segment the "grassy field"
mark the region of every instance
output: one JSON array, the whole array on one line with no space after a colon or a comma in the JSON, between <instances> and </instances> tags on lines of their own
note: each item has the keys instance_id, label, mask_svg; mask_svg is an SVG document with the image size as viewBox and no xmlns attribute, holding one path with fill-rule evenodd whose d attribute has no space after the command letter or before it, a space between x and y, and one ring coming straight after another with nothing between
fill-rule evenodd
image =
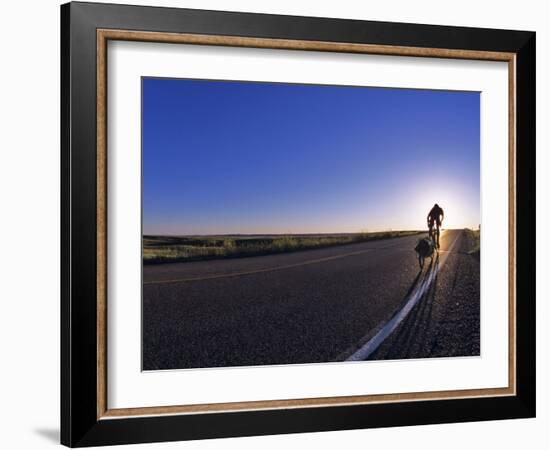
<instances>
[{"instance_id":1,"label":"grassy field","mask_svg":"<svg viewBox=\"0 0 550 450\"><path fill-rule=\"evenodd\" d=\"M331 246L365 242L373 240L404 236L420 233L417 231L389 231L385 232L372 232L341 234L314 234L292 235L231 235L209 236L143 236L143 264L150 264L170 262L179 262L252 256L264 255L278 253L327 247Z\"/></svg>"}]
</instances>

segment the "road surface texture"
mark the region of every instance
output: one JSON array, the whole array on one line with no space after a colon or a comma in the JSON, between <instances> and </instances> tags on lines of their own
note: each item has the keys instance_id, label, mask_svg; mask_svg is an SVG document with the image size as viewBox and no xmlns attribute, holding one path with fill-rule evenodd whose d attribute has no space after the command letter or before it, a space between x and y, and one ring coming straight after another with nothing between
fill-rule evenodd
<instances>
[{"instance_id":1,"label":"road surface texture","mask_svg":"<svg viewBox=\"0 0 550 450\"><path fill-rule=\"evenodd\" d=\"M283 254L243 258L143 266L143 370L328 362L350 359L393 359L480 355L479 261L467 253L471 246L467 233L461 230L442 231L441 250L431 263L429 258L420 272L414 247L420 235Z\"/></svg>"}]
</instances>

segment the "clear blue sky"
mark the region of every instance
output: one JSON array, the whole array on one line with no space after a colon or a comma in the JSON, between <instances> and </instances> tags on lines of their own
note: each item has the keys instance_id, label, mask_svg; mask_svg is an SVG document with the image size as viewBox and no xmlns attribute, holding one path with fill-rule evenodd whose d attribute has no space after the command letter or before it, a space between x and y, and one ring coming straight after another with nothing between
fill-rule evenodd
<instances>
[{"instance_id":1,"label":"clear blue sky","mask_svg":"<svg viewBox=\"0 0 550 450\"><path fill-rule=\"evenodd\" d=\"M194 234L348 232L425 228L425 216L436 201L445 211L447 228L478 226L480 219L480 93L421 90L196 80L143 78L143 230L145 234Z\"/></svg>"}]
</instances>

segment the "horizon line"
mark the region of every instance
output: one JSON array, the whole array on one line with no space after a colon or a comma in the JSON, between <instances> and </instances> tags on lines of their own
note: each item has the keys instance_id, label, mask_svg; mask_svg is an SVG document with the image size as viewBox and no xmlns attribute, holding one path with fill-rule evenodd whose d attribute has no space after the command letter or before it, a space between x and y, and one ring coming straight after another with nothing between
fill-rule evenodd
<instances>
[{"instance_id":1,"label":"horizon line","mask_svg":"<svg viewBox=\"0 0 550 450\"><path fill-rule=\"evenodd\" d=\"M289 236L326 235L343 235L366 234L393 232L428 232L428 229L384 229L386 230L360 231L349 232L345 231L339 232L323 232L273 233L266 232L262 233L209 233L205 234L193 233L185 233L181 234L173 233L142 233L142 237L154 236L157 237L161 236L164 237L180 237L184 236L195 237L199 236L202 237L230 236ZM465 227L451 228L442 227L441 230L456 230L469 229L476 230L480 227Z\"/></svg>"}]
</instances>

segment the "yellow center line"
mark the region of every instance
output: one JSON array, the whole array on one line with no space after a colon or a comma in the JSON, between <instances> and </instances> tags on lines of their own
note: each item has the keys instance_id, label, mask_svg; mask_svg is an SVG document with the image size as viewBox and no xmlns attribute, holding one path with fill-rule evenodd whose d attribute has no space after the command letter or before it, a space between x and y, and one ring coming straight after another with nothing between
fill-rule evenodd
<instances>
[{"instance_id":1,"label":"yellow center line","mask_svg":"<svg viewBox=\"0 0 550 450\"><path fill-rule=\"evenodd\" d=\"M303 262L290 264L267 268L257 269L248 271L236 272L225 274L216 274L207 276L178 279L173 279L153 281L147 281L143 282L144 285L157 284L179 283L206 280L235 277L254 274L281 270L325 262L346 257L358 255L366 253L377 249L373 248L374 249L367 249L333 256L310 260Z\"/></svg>"},{"instance_id":2,"label":"yellow center line","mask_svg":"<svg viewBox=\"0 0 550 450\"><path fill-rule=\"evenodd\" d=\"M235 277L282 270L319 263L362 254L375 250L381 250L386 248L384 247L376 247L372 248L321 258L290 264L273 267L223 274L216 274L198 277L194 277L178 279L174 279L151 281L144 281L142 285L164 284L183 283L188 282ZM401 248L390 246L389 249L396 250L406 250ZM447 252L444 250L439 250L442 252Z\"/></svg>"}]
</instances>

